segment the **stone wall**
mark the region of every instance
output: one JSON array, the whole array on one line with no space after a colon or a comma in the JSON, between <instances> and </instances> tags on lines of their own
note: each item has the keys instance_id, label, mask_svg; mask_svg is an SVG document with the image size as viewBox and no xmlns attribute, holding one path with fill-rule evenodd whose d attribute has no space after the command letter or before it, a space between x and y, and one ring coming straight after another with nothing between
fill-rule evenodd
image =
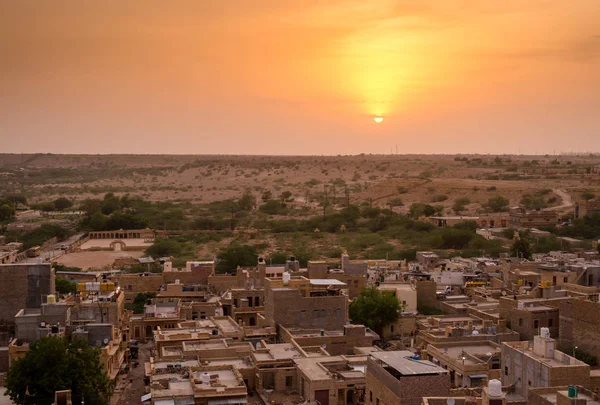
<instances>
[{"instance_id":1,"label":"stone wall","mask_svg":"<svg viewBox=\"0 0 600 405\"><path fill-rule=\"evenodd\" d=\"M600 348L598 341L600 334L600 323L597 322L596 314L600 313L600 303L580 300L573 300L569 302L562 302L560 305L560 323L559 346L569 348L576 346L582 351L596 357L598 362L600 362Z\"/></svg>"},{"instance_id":2,"label":"stone wall","mask_svg":"<svg viewBox=\"0 0 600 405\"><path fill-rule=\"evenodd\" d=\"M44 297L55 292L55 285L54 272L50 264L7 264L5 265L0 265L0 295L1 299L0 312L0 323L14 323L14 317L18 311L24 308L40 308Z\"/></svg>"},{"instance_id":3,"label":"stone wall","mask_svg":"<svg viewBox=\"0 0 600 405\"><path fill-rule=\"evenodd\" d=\"M409 405L420 405L424 396L448 396L450 391L450 373L414 376L408 376L398 380L369 358L367 365L366 378L366 390L365 401L366 405L386 405L390 404Z\"/></svg>"}]
</instances>

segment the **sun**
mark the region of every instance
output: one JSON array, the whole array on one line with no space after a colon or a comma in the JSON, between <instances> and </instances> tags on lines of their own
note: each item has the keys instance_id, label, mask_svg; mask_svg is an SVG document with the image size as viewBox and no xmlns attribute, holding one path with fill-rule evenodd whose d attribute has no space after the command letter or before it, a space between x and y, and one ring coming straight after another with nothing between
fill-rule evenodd
<instances>
[{"instance_id":1,"label":"sun","mask_svg":"<svg viewBox=\"0 0 600 405\"><path fill-rule=\"evenodd\" d=\"M384 118L381 116L375 116L374 119L375 123L379 124L383 122Z\"/></svg>"}]
</instances>

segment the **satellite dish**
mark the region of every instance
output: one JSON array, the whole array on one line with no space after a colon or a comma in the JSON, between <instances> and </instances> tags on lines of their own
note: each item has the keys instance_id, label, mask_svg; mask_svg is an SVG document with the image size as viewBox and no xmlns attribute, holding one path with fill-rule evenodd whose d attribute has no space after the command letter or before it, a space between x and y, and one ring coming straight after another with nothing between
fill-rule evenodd
<instances>
[{"instance_id":1,"label":"satellite dish","mask_svg":"<svg viewBox=\"0 0 600 405\"><path fill-rule=\"evenodd\" d=\"M502 291L502 296L506 296L507 295L506 291Z\"/></svg>"},{"instance_id":2,"label":"satellite dish","mask_svg":"<svg viewBox=\"0 0 600 405\"><path fill-rule=\"evenodd\" d=\"M324 343L322 346L323 349L326 349L327 347L326 343L325 345Z\"/></svg>"},{"instance_id":3,"label":"satellite dish","mask_svg":"<svg viewBox=\"0 0 600 405\"><path fill-rule=\"evenodd\" d=\"M446 401L447 405L455 405L455 399L453 398L448 398Z\"/></svg>"},{"instance_id":4,"label":"satellite dish","mask_svg":"<svg viewBox=\"0 0 600 405\"><path fill-rule=\"evenodd\" d=\"M105 345L109 343L109 339L108 338L104 338L103 342Z\"/></svg>"}]
</instances>

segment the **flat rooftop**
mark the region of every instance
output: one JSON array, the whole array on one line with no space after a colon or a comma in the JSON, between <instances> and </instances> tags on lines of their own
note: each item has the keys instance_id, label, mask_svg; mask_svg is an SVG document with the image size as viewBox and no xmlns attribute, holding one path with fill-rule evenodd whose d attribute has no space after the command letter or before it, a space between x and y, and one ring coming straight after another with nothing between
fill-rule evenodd
<instances>
[{"instance_id":1,"label":"flat rooftop","mask_svg":"<svg viewBox=\"0 0 600 405\"><path fill-rule=\"evenodd\" d=\"M347 284L343 282L336 279L310 279L310 285L319 286L346 286Z\"/></svg>"},{"instance_id":2,"label":"flat rooftop","mask_svg":"<svg viewBox=\"0 0 600 405\"><path fill-rule=\"evenodd\" d=\"M545 365L549 367L585 366L587 364L559 350L554 350L554 357L550 358L538 355L533 351L533 347L529 348L529 342L504 342L502 343Z\"/></svg>"},{"instance_id":3,"label":"flat rooftop","mask_svg":"<svg viewBox=\"0 0 600 405\"><path fill-rule=\"evenodd\" d=\"M301 353L297 350L295 346L290 343L282 343L280 344L267 344L265 348L269 351L254 352L253 355L257 361L274 361L281 360L294 359L303 357Z\"/></svg>"},{"instance_id":4,"label":"flat rooftop","mask_svg":"<svg viewBox=\"0 0 600 405\"><path fill-rule=\"evenodd\" d=\"M211 378L210 383L206 384L201 382L203 371L195 371L193 375L196 382L194 384L196 390L201 391L205 391L217 389L217 392L221 388L234 388L242 386L243 382L241 384L234 372L230 369L222 369L216 370L207 371Z\"/></svg>"},{"instance_id":5,"label":"flat rooftop","mask_svg":"<svg viewBox=\"0 0 600 405\"><path fill-rule=\"evenodd\" d=\"M171 398L175 396L194 396L194 390L190 381L188 378L183 378L181 374L177 372L171 373L164 373L153 375L151 378L152 393L154 398Z\"/></svg>"},{"instance_id":6,"label":"flat rooftop","mask_svg":"<svg viewBox=\"0 0 600 405\"><path fill-rule=\"evenodd\" d=\"M568 397L567 389L563 391L559 391L554 393L538 394L543 398L550 403L555 404L557 403L558 392L564 393L565 397ZM586 400L588 405L600 405L600 401L596 401L593 397L584 393L579 392L577 396L577 400Z\"/></svg>"},{"instance_id":7,"label":"flat rooftop","mask_svg":"<svg viewBox=\"0 0 600 405\"><path fill-rule=\"evenodd\" d=\"M404 376L439 374L448 373L448 371L427 360L416 360L412 359L413 353L409 351L393 351L389 352L374 352L370 355L377 360L392 368L400 374Z\"/></svg>"},{"instance_id":8,"label":"flat rooftop","mask_svg":"<svg viewBox=\"0 0 600 405\"><path fill-rule=\"evenodd\" d=\"M366 356L352 356L351 362L347 356L333 356L327 357L321 356L314 358L302 358L294 360L299 370L303 372L311 381L328 381L334 378L336 373L347 379L361 379L365 378L364 372L364 368L367 358ZM338 365L347 363L348 369L336 372L332 372L328 367L330 365Z\"/></svg>"}]
</instances>

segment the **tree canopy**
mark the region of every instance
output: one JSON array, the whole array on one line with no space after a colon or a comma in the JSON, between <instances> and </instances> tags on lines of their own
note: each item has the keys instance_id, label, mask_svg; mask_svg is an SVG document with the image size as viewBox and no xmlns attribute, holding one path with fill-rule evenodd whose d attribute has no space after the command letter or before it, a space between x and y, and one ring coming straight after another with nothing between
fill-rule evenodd
<instances>
[{"instance_id":1,"label":"tree canopy","mask_svg":"<svg viewBox=\"0 0 600 405\"><path fill-rule=\"evenodd\" d=\"M255 266L258 260L258 255L254 246L240 244L235 242L226 247L221 250L218 255L218 259L216 267L218 272L226 272L230 270L234 270L239 266Z\"/></svg>"},{"instance_id":2,"label":"tree canopy","mask_svg":"<svg viewBox=\"0 0 600 405\"><path fill-rule=\"evenodd\" d=\"M360 295L353 300L349 309L349 314L354 324L362 324L376 331L389 324L395 322L398 318L401 311L402 307L398 299L391 294L382 292L375 287L371 287L363 290Z\"/></svg>"},{"instance_id":3,"label":"tree canopy","mask_svg":"<svg viewBox=\"0 0 600 405\"><path fill-rule=\"evenodd\" d=\"M511 256L516 257L520 257L525 259L529 259L532 255L532 251L531 246L528 240L524 237L520 237L519 239L515 240L511 248Z\"/></svg>"},{"instance_id":4,"label":"tree canopy","mask_svg":"<svg viewBox=\"0 0 600 405\"><path fill-rule=\"evenodd\" d=\"M77 285L76 283L66 279L62 278L56 278L55 285L55 287L56 291L62 294L66 294L71 293L75 294L77 291Z\"/></svg>"},{"instance_id":5,"label":"tree canopy","mask_svg":"<svg viewBox=\"0 0 600 405\"><path fill-rule=\"evenodd\" d=\"M108 403L109 380L99 360L99 349L88 346L87 341L80 339L75 339L69 343L64 338L56 337L45 337L33 343L25 356L13 363L8 373L6 383L7 393L15 403L33 402L40 405L51 405L54 401L55 390L72 390L72 400L74 405L80 405L83 399L86 405L104 405Z\"/></svg>"}]
</instances>

